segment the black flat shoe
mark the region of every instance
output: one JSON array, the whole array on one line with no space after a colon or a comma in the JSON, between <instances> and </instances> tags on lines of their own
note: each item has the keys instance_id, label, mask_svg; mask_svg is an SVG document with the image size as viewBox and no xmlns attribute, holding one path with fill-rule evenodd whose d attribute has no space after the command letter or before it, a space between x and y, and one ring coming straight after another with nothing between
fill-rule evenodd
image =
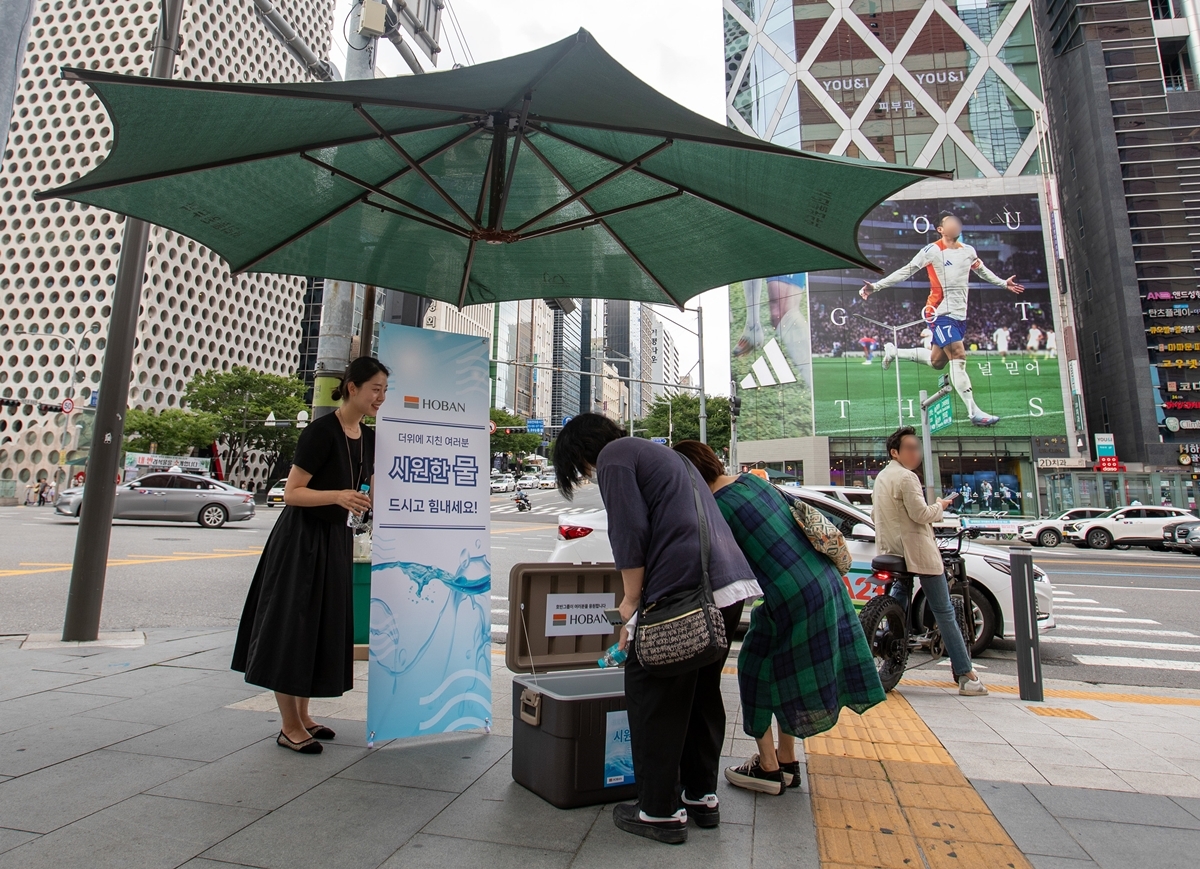
<instances>
[{"instance_id":1,"label":"black flat shoe","mask_svg":"<svg viewBox=\"0 0 1200 869\"><path fill-rule=\"evenodd\" d=\"M313 738L320 740L331 740L336 737L336 733L330 728L324 725L316 724L315 726L306 728Z\"/></svg>"},{"instance_id":2,"label":"black flat shoe","mask_svg":"<svg viewBox=\"0 0 1200 869\"><path fill-rule=\"evenodd\" d=\"M641 821L639 806L635 804L619 804L613 807L614 824L621 830L668 844L681 844L687 841L687 825L676 821Z\"/></svg>"},{"instance_id":3,"label":"black flat shoe","mask_svg":"<svg viewBox=\"0 0 1200 869\"><path fill-rule=\"evenodd\" d=\"M323 746L312 737L299 743L292 741L281 730L276 740L278 745L296 752L306 754L320 754L323 750Z\"/></svg>"}]
</instances>

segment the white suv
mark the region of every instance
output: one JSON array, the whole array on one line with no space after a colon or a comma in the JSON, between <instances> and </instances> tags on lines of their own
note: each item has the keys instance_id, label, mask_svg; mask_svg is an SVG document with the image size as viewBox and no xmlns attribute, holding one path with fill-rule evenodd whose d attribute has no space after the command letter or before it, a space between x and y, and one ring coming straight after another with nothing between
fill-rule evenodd
<instances>
[{"instance_id":1,"label":"white suv","mask_svg":"<svg viewBox=\"0 0 1200 869\"><path fill-rule=\"evenodd\" d=\"M1157 549L1163 548L1162 532L1165 525L1196 518L1194 514L1182 509L1170 507L1129 506L1113 509L1091 519L1069 522L1064 525L1063 534L1065 539L1080 548L1108 549L1116 545L1139 545Z\"/></svg>"},{"instance_id":2,"label":"white suv","mask_svg":"<svg viewBox=\"0 0 1200 869\"><path fill-rule=\"evenodd\" d=\"M1099 516L1108 511L1104 508L1075 508L1064 512L1055 517L1021 525L1018 526L1018 535L1021 539L1034 545L1052 548L1057 546L1062 542L1064 525L1069 522L1088 520Z\"/></svg>"}]
</instances>

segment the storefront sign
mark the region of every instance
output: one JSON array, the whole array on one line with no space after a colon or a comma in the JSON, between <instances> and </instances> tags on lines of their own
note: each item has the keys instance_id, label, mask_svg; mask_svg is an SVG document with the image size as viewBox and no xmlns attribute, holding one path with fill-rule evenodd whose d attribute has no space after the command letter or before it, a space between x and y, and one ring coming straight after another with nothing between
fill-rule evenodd
<instances>
[{"instance_id":1,"label":"storefront sign","mask_svg":"<svg viewBox=\"0 0 1200 869\"><path fill-rule=\"evenodd\" d=\"M379 338L379 357L392 371L387 398L379 413L376 435L375 494L367 719L368 741L489 727L492 718L490 624L491 606L490 523L488 465L489 357L487 339L383 323Z\"/></svg>"},{"instance_id":2,"label":"storefront sign","mask_svg":"<svg viewBox=\"0 0 1200 869\"><path fill-rule=\"evenodd\" d=\"M1083 468L1087 466L1086 461L1081 458L1055 457L1041 457L1037 459L1037 468L1042 469Z\"/></svg>"}]
</instances>

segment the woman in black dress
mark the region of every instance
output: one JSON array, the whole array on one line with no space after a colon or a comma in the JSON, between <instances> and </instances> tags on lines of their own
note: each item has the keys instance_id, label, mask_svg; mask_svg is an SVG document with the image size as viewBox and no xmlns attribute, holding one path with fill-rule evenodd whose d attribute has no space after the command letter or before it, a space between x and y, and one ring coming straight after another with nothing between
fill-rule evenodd
<instances>
[{"instance_id":1,"label":"woman in black dress","mask_svg":"<svg viewBox=\"0 0 1200 869\"><path fill-rule=\"evenodd\" d=\"M375 358L363 357L352 361L333 397L344 402L334 413L318 418L302 431L285 488L285 507L266 544L251 585L239 627L231 668L246 673L246 682L274 690L283 723L276 743L298 752L316 754L323 750L317 739L333 739L334 731L313 721L308 711L310 697L336 697L351 689L353 678L352 531L347 525L349 512L358 516L371 507L370 497L360 491L360 485L373 483L374 430L360 423L364 416L375 416L386 395L388 370Z\"/></svg>"}]
</instances>

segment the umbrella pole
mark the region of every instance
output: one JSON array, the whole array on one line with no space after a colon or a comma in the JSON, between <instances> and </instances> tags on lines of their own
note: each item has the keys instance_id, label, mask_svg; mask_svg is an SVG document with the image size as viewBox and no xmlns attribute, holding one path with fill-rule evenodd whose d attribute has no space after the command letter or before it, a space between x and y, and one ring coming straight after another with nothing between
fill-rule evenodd
<instances>
[{"instance_id":1,"label":"umbrella pole","mask_svg":"<svg viewBox=\"0 0 1200 869\"><path fill-rule=\"evenodd\" d=\"M139 219L127 218L123 238L95 419L62 636L62 641L95 641L98 637L115 498L115 482L122 445L130 378L150 225ZM162 0L150 72L151 77L171 78L180 43L179 29L184 0Z\"/></svg>"}]
</instances>

